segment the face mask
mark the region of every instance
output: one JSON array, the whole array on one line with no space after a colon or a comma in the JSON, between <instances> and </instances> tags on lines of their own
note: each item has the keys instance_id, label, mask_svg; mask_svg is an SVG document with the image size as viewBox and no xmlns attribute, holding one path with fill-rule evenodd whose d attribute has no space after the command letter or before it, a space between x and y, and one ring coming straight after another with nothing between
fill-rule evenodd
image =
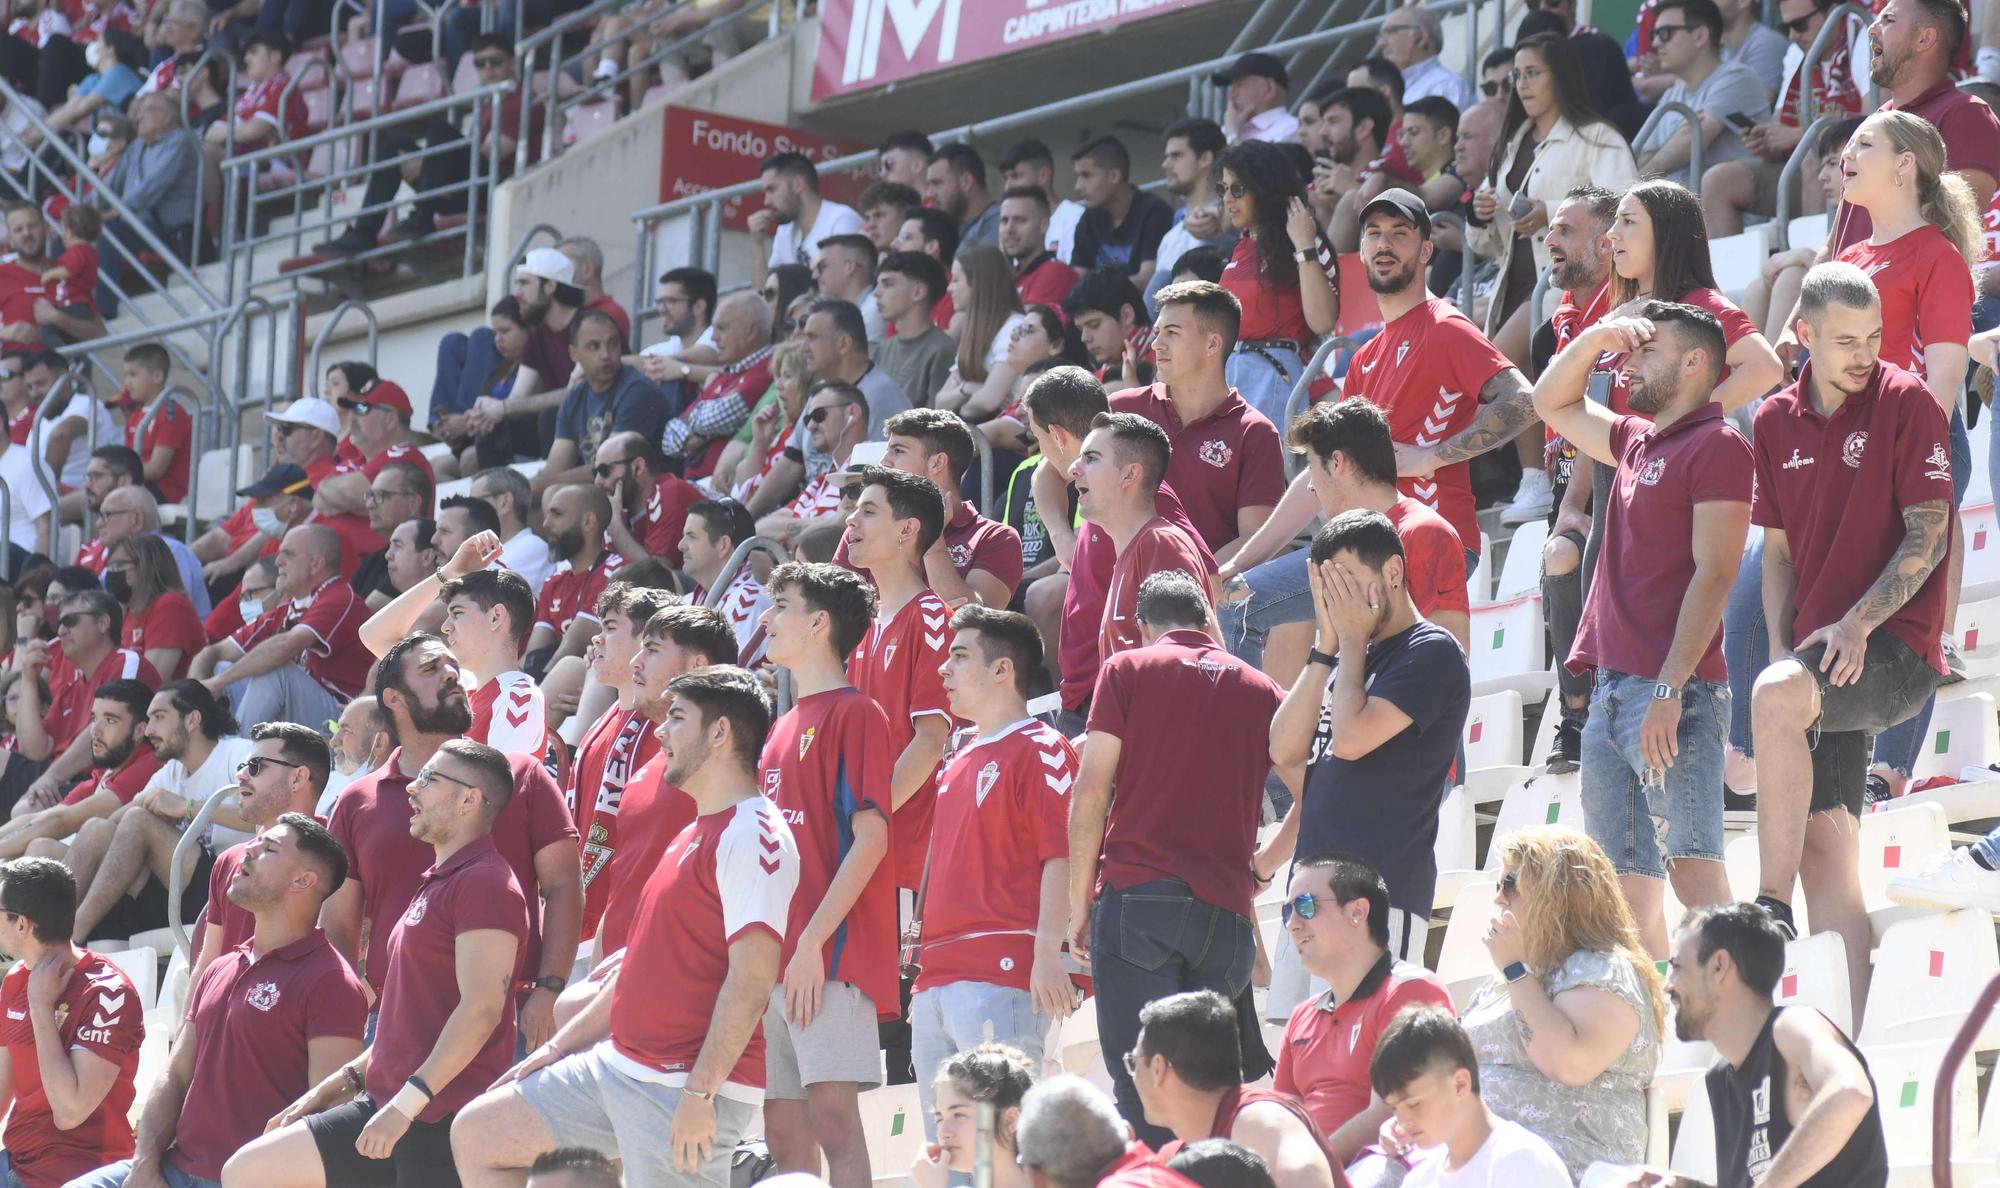
<instances>
[{"instance_id":1,"label":"face mask","mask_svg":"<svg viewBox=\"0 0 2000 1188\"><path fill-rule=\"evenodd\" d=\"M90 158L96 158L105 154L108 150L110 139L100 133L93 133L88 140L87 153Z\"/></svg>"},{"instance_id":2,"label":"face mask","mask_svg":"<svg viewBox=\"0 0 2000 1188\"><path fill-rule=\"evenodd\" d=\"M92 41L85 46L85 55L87 64L93 70L97 70L100 66L102 46L98 41Z\"/></svg>"},{"instance_id":3,"label":"face mask","mask_svg":"<svg viewBox=\"0 0 2000 1188\"><path fill-rule=\"evenodd\" d=\"M107 570L104 579L104 589L122 605L130 601L132 590L129 577L121 571Z\"/></svg>"},{"instance_id":4,"label":"face mask","mask_svg":"<svg viewBox=\"0 0 2000 1188\"><path fill-rule=\"evenodd\" d=\"M274 509L263 507L254 507L252 511L253 524L259 533L265 536L275 538L282 534L284 525L280 516Z\"/></svg>"},{"instance_id":5,"label":"face mask","mask_svg":"<svg viewBox=\"0 0 2000 1188\"><path fill-rule=\"evenodd\" d=\"M239 600L239 609L244 623L250 623L263 614L264 608L263 600L259 599L243 598Z\"/></svg>"}]
</instances>

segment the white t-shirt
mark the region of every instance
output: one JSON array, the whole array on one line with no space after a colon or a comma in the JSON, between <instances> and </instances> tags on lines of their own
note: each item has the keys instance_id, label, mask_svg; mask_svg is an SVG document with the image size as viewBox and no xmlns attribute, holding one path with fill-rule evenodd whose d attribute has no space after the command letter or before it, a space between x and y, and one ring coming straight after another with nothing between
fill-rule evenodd
<instances>
[{"instance_id":1,"label":"white t-shirt","mask_svg":"<svg viewBox=\"0 0 2000 1188\"><path fill-rule=\"evenodd\" d=\"M682 353L684 349L690 350L702 347L719 350L711 324L698 337L692 347L684 348L679 335L670 335L665 339L639 350L641 356L676 356Z\"/></svg>"},{"instance_id":2,"label":"white t-shirt","mask_svg":"<svg viewBox=\"0 0 2000 1188\"><path fill-rule=\"evenodd\" d=\"M37 473L29 448L8 443L0 454L0 482L9 490L11 521L8 526L8 540L30 553L36 551L35 519L51 512L51 503Z\"/></svg>"},{"instance_id":3,"label":"white t-shirt","mask_svg":"<svg viewBox=\"0 0 2000 1188\"><path fill-rule=\"evenodd\" d=\"M1064 199L1056 206L1051 215L1048 237L1048 250L1058 260L1066 263L1071 259L1078 224L1086 209L1080 202Z\"/></svg>"},{"instance_id":4,"label":"white t-shirt","mask_svg":"<svg viewBox=\"0 0 2000 1188\"><path fill-rule=\"evenodd\" d=\"M146 787L174 792L198 806L219 789L234 783L236 767L251 753L253 745L250 739L237 735L218 739L205 762L191 774L180 760L169 760L158 769ZM250 833L218 825L210 825L205 840L212 851L217 853L251 837ZM235 804L237 799L233 795L224 802L225 807Z\"/></svg>"},{"instance_id":5,"label":"white t-shirt","mask_svg":"<svg viewBox=\"0 0 2000 1188\"><path fill-rule=\"evenodd\" d=\"M1573 1182L1563 1162L1542 1139L1514 1122L1496 1118L1489 1138L1463 1167L1448 1170L1445 1148L1438 1148L1409 1172L1404 1182L1406 1188L1572 1188Z\"/></svg>"},{"instance_id":6,"label":"white t-shirt","mask_svg":"<svg viewBox=\"0 0 2000 1188\"><path fill-rule=\"evenodd\" d=\"M849 206L823 199L817 218L802 239L797 221L782 224L775 233L768 263L772 267L790 263L809 266L822 240L833 236L860 233L865 225L862 217Z\"/></svg>"},{"instance_id":7,"label":"white t-shirt","mask_svg":"<svg viewBox=\"0 0 2000 1188\"><path fill-rule=\"evenodd\" d=\"M123 426L108 409L88 392L78 392L72 397L52 424L44 426L44 432L70 418L86 419L93 415L97 418L96 446L124 444ZM88 427L71 442L60 478L61 485L78 489L83 485L85 472L92 449Z\"/></svg>"},{"instance_id":8,"label":"white t-shirt","mask_svg":"<svg viewBox=\"0 0 2000 1188\"><path fill-rule=\"evenodd\" d=\"M525 580L538 597L543 583L553 567L549 546L543 539L530 530L525 529L503 542L498 561L501 566L518 574Z\"/></svg>"},{"instance_id":9,"label":"white t-shirt","mask_svg":"<svg viewBox=\"0 0 2000 1188\"><path fill-rule=\"evenodd\" d=\"M1027 318L1024 313L1017 312L1009 315L993 339L986 354L985 362L988 373L1006 361L1015 330Z\"/></svg>"}]
</instances>

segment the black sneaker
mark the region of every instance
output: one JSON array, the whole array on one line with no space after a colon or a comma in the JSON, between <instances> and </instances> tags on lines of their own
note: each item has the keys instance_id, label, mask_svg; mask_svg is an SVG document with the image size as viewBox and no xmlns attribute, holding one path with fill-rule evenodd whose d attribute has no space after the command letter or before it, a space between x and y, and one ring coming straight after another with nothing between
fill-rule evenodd
<instances>
[{"instance_id":1,"label":"black sneaker","mask_svg":"<svg viewBox=\"0 0 2000 1188\"><path fill-rule=\"evenodd\" d=\"M1870 773L1865 777L1864 796L1864 806L1869 807L1893 799L1893 793L1886 778L1876 773Z\"/></svg>"},{"instance_id":2,"label":"black sneaker","mask_svg":"<svg viewBox=\"0 0 2000 1188\"><path fill-rule=\"evenodd\" d=\"M350 230L331 240L315 245L314 252L322 255L353 256L369 250L377 246L376 238L371 235Z\"/></svg>"},{"instance_id":3,"label":"black sneaker","mask_svg":"<svg viewBox=\"0 0 2000 1188\"><path fill-rule=\"evenodd\" d=\"M387 238L394 240L407 240L420 239L435 233L437 229L433 215L427 211L419 209L397 223L387 234Z\"/></svg>"},{"instance_id":4,"label":"black sneaker","mask_svg":"<svg viewBox=\"0 0 2000 1188\"><path fill-rule=\"evenodd\" d=\"M1584 724L1582 720L1565 716L1559 723L1553 749L1545 768L1547 774L1566 774L1576 771L1580 765L1581 738Z\"/></svg>"},{"instance_id":5,"label":"black sneaker","mask_svg":"<svg viewBox=\"0 0 2000 1188\"><path fill-rule=\"evenodd\" d=\"M1797 932L1790 906L1783 902L1767 896L1758 896L1754 905L1769 915L1778 926L1788 941L1797 939Z\"/></svg>"},{"instance_id":6,"label":"black sneaker","mask_svg":"<svg viewBox=\"0 0 2000 1188\"><path fill-rule=\"evenodd\" d=\"M1755 789L1745 792L1740 792L1724 785L1724 812L1745 812L1754 814L1757 807L1757 798Z\"/></svg>"}]
</instances>

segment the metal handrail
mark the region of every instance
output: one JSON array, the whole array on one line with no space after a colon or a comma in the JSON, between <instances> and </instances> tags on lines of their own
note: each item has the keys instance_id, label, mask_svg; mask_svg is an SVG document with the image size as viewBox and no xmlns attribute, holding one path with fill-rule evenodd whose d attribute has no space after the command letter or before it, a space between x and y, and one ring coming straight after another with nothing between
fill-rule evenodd
<instances>
[{"instance_id":1,"label":"metal handrail","mask_svg":"<svg viewBox=\"0 0 2000 1188\"><path fill-rule=\"evenodd\" d=\"M166 266L188 284L190 288L213 308L227 305L199 277L190 266L169 249L108 184L100 183L98 189L105 201L140 239L147 249L160 256ZM55 134L27 107L25 98L9 83L0 78L0 95L8 105L24 111L43 135L45 148L51 150L80 177L95 177L87 164L61 136ZM201 225L200 212L196 212L195 229L198 236ZM19 137L7 130L7 137L19 144Z\"/></svg>"},{"instance_id":2,"label":"metal handrail","mask_svg":"<svg viewBox=\"0 0 2000 1188\"><path fill-rule=\"evenodd\" d=\"M168 403L179 397L186 397L181 402L189 411L192 418L188 464L188 489L185 501L186 512L182 517L182 533L184 541L191 544L194 537L194 508L198 506L198 490L200 479L200 448L203 413L202 401L184 385L170 386L145 412L131 436L135 444L143 445L146 432Z\"/></svg>"},{"instance_id":3,"label":"metal handrail","mask_svg":"<svg viewBox=\"0 0 2000 1188\"><path fill-rule=\"evenodd\" d=\"M59 522L60 495L45 458L42 441L46 416L59 396L66 401L75 393L75 373L66 369L35 407L30 424L29 446L32 470L47 496L53 517L51 528L51 548L54 547L55 530ZM94 429L95 417L91 416L90 421Z\"/></svg>"},{"instance_id":4,"label":"metal handrail","mask_svg":"<svg viewBox=\"0 0 2000 1188\"><path fill-rule=\"evenodd\" d=\"M1834 34L1839 33L1845 42L1845 21L1852 17L1859 17L1865 24L1873 18L1871 12L1862 5L1846 0L1827 11L1822 26L1805 53L1798 70L1800 97L1797 110L1802 125L1812 125L1817 115L1817 100L1813 83L1813 75Z\"/></svg>"},{"instance_id":5,"label":"metal handrail","mask_svg":"<svg viewBox=\"0 0 2000 1188\"><path fill-rule=\"evenodd\" d=\"M1030 107L993 120L963 125L932 136L934 141L943 138L973 139L989 137L1084 111L1100 112L1104 105L1186 83L1234 63L1232 53L1137 80ZM718 211L724 201L757 193L761 183L756 179L643 208L630 216L635 225L639 246L633 308L646 307L646 278L654 276L651 227L667 218L712 207ZM1387 16L1376 17L1263 45L1264 51L1280 55L1337 43L1354 36L1377 31ZM880 151L871 149L817 164L822 175L872 163ZM1428 9L1445 16L1466 9L1477 0L1441 0ZM689 263L703 267L705 258L693 252ZM706 220L696 219L697 228ZM719 238L719 217L715 233Z\"/></svg>"},{"instance_id":6,"label":"metal handrail","mask_svg":"<svg viewBox=\"0 0 2000 1188\"><path fill-rule=\"evenodd\" d=\"M349 312L359 312L364 318L367 331L367 362L371 368L375 367L378 357L380 332L377 316L370 305L364 301L350 299L342 302L331 311L316 335L310 349L306 376L308 384L317 384L323 373L320 368L321 353L335 328Z\"/></svg>"},{"instance_id":7,"label":"metal handrail","mask_svg":"<svg viewBox=\"0 0 2000 1188\"><path fill-rule=\"evenodd\" d=\"M191 872L189 852L199 846L201 836L206 833L214 816L227 796L241 793L241 785L231 783L218 788L207 797L177 841L170 859L169 886L181 886L183 875ZM193 949L181 912L180 895L168 895L168 925L173 934L176 947L191 966L194 959Z\"/></svg>"},{"instance_id":8,"label":"metal handrail","mask_svg":"<svg viewBox=\"0 0 2000 1188\"><path fill-rule=\"evenodd\" d=\"M222 92L225 111L219 122L224 126L225 158L233 154L235 145L233 105L237 95L237 67L235 55L215 46L202 51L184 77L191 83L199 77L212 59L220 59L226 66L225 82ZM190 263L198 262L200 255L200 238L206 223L206 180L208 171L205 166L197 171L195 191L195 220L194 237L190 245ZM181 128L194 138L199 149L202 135L193 127L188 114L188 105L184 98L175 103Z\"/></svg>"},{"instance_id":9,"label":"metal handrail","mask_svg":"<svg viewBox=\"0 0 2000 1188\"><path fill-rule=\"evenodd\" d=\"M761 536L752 536L736 546L714 582L705 590L701 605L710 608L717 606L726 590L737 578L753 552L764 551L783 563L790 555L782 544Z\"/></svg>"},{"instance_id":10,"label":"metal handrail","mask_svg":"<svg viewBox=\"0 0 2000 1188\"><path fill-rule=\"evenodd\" d=\"M1808 125L1794 149L1781 169L1777 183L1774 220L1781 231L1788 228L1790 219L1795 216L1798 207L1797 192L1804 163L1826 128L1842 119L1843 115L1830 113L1818 117Z\"/></svg>"},{"instance_id":11,"label":"metal handrail","mask_svg":"<svg viewBox=\"0 0 2000 1188\"><path fill-rule=\"evenodd\" d=\"M1288 428L1304 410L1313 381L1323 373L1327 360L1344 342L1341 338L1329 335L1324 337L1294 383L1286 401L1285 424ZM1287 450L1286 455L1287 480L1295 476L1304 464L1303 454Z\"/></svg>"},{"instance_id":12,"label":"metal handrail","mask_svg":"<svg viewBox=\"0 0 2000 1188\"><path fill-rule=\"evenodd\" d=\"M5 539L12 542L12 519L13 499L10 486L4 478L0 478L0 524L5 526ZM38 551L27 545L22 545L23 552L31 555ZM19 575L15 573L7 573L3 575L10 581ZM54 508L51 513L53 519Z\"/></svg>"},{"instance_id":13,"label":"metal handrail","mask_svg":"<svg viewBox=\"0 0 2000 1188\"><path fill-rule=\"evenodd\" d=\"M530 245L537 236L545 232L552 236L558 244L565 238L561 229L549 223L537 223L526 230L516 241L513 249L508 257L504 274L510 281L514 270L524 259Z\"/></svg>"},{"instance_id":14,"label":"metal handrail","mask_svg":"<svg viewBox=\"0 0 2000 1188\"><path fill-rule=\"evenodd\" d=\"M1703 171L1706 143L1700 132L1700 113L1687 104L1679 101L1666 101L1658 104L1631 140L1632 145L1637 146L1648 138L1664 116L1671 113L1680 115L1689 126L1689 152L1688 175L1695 187L1699 186Z\"/></svg>"},{"instance_id":15,"label":"metal handrail","mask_svg":"<svg viewBox=\"0 0 2000 1188\"><path fill-rule=\"evenodd\" d=\"M559 51L550 55L551 90L548 97L545 141L545 156L559 155L561 148L561 135L567 112L585 103L597 101L607 93L615 97L618 88L632 78L731 25L752 19L751 11L747 9L721 16L673 40L656 44L651 52L636 62L629 62L610 77L590 76L576 93L564 98L556 93L554 80L563 60ZM590 43L570 61L589 60L586 56L616 42L608 41ZM629 32L617 40L629 39ZM774 15L779 5L773 4Z\"/></svg>"},{"instance_id":16,"label":"metal handrail","mask_svg":"<svg viewBox=\"0 0 2000 1188\"><path fill-rule=\"evenodd\" d=\"M476 100L497 97L515 89L519 84L511 81L506 83L488 84L354 123L326 129L306 136L247 151L222 162L222 169L237 168L283 156L291 156L318 146L351 139L369 132L419 121L430 116L443 114ZM375 162L371 167L391 162Z\"/></svg>"}]
</instances>

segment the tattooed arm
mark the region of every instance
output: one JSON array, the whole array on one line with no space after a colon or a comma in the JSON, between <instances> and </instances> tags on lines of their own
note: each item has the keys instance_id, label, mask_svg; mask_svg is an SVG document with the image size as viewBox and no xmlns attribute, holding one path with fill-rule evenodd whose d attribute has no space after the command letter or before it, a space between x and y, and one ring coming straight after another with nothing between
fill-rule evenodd
<instances>
[{"instance_id":1,"label":"tattooed arm","mask_svg":"<svg viewBox=\"0 0 2000 1188\"><path fill-rule=\"evenodd\" d=\"M1399 476L1426 477L1442 467L1467 460L1500 447L1511 441L1536 420L1532 389L1518 369L1507 367L1494 374L1481 389L1479 397L1482 407L1471 424L1458 434L1434 446L1427 447L1398 443L1396 449Z\"/></svg>"},{"instance_id":2,"label":"tattooed arm","mask_svg":"<svg viewBox=\"0 0 2000 1188\"><path fill-rule=\"evenodd\" d=\"M1800 652L1819 643L1827 644L1820 666L1834 685L1847 685L1860 678L1869 634L1914 596L1943 558L1949 539L1952 510L1947 500L1931 500L1902 509L1905 534L1885 568L1859 601L1839 620L1818 629L1799 643Z\"/></svg>"}]
</instances>

